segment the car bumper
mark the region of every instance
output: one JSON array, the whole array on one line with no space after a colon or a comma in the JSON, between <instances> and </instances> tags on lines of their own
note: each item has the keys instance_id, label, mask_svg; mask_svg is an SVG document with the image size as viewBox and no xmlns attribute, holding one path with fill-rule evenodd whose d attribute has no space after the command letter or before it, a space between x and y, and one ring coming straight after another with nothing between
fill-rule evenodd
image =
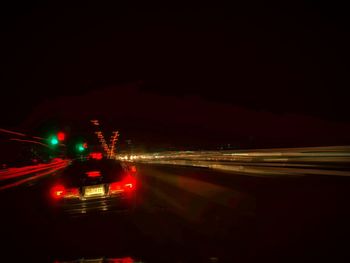
<instances>
[{"instance_id":1,"label":"car bumper","mask_svg":"<svg viewBox=\"0 0 350 263\"><path fill-rule=\"evenodd\" d=\"M120 210L131 208L133 204L133 198L129 196L121 195L115 195L111 196L107 196L99 197L84 199L65 199L60 202L56 204L56 211L72 215L83 214L95 212L104 212Z\"/></svg>"}]
</instances>

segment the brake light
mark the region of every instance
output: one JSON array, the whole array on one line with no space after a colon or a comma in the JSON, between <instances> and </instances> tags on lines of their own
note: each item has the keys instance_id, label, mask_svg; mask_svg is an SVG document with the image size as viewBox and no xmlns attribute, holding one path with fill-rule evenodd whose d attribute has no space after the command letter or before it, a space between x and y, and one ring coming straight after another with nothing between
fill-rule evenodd
<instances>
[{"instance_id":1,"label":"brake light","mask_svg":"<svg viewBox=\"0 0 350 263\"><path fill-rule=\"evenodd\" d=\"M122 180L123 181L111 183L109 187L109 191L111 194L116 193L127 191L130 192L130 191L135 189L136 183L136 181L134 177L129 175Z\"/></svg>"},{"instance_id":2,"label":"brake light","mask_svg":"<svg viewBox=\"0 0 350 263\"><path fill-rule=\"evenodd\" d=\"M115 193L122 192L124 191L123 186L121 182L114 182L116 183L111 183L109 187L110 194L111 192L112 194Z\"/></svg>"},{"instance_id":3,"label":"brake light","mask_svg":"<svg viewBox=\"0 0 350 263\"><path fill-rule=\"evenodd\" d=\"M62 185L55 185L51 190L51 195L54 199L69 198L78 198L79 196L79 189L77 188L66 188Z\"/></svg>"},{"instance_id":4,"label":"brake light","mask_svg":"<svg viewBox=\"0 0 350 263\"><path fill-rule=\"evenodd\" d=\"M69 188L71 189L66 189L66 194L65 192L64 198L78 198L80 196L79 193L79 189L77 188Z\"/></svg>"},{"instance_id":5,"label":"brake light","mask_svg":"<svg viewBox=\"0 0 350 263\"><path fill-rule=\"evenodd\" d=\"M58 199L63 198L66 192L66 190L64 186L62 185L54 185L56 186L52 187L51 191L51 195L54 199Z\"/></svg>"},{"instance_id":6,"label":"brake light","mask_svg":"<svg viewBox=\"0 0 350 263\"><path fill-rule=\"evenodd\" d=\"M136 184L136 180L134 176L128 175L127 175L122 182L123 182L123 183L125 190L130 190L135 188Z\"/></svg>"},{"instance_id":7,"label":"brake light","mask_svg":"<svg viewBox=\"0 0 350 263\"><path fill-rule=\"evenodd\" d=\"M129 189L133 188L133 184L132 183L128 183L124 185L124 187Z\"/></svg>"},{"instance_id":8,"label":"brake light","mask_svg":"<svg viewBox=\"0 0 350 263\"><path fill-rule=\"evenodd\" d=\"M86 172L86 173L88 177L93 177L91 178L96 177L100 177L101 175L100 171L88 171L90 172Z\"/></svg>"}]
</instances>

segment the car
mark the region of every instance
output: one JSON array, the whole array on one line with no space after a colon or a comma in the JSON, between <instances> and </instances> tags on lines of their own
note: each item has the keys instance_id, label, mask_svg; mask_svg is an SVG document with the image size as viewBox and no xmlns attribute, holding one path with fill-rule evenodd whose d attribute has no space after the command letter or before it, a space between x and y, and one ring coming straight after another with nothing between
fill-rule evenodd
<instances>
[{"instance_id":1,"label":"car","mask_svg":"<svg viewBox=\"0 0 350 263\"><path fill-rule=\"evenodd\" d=\"M54 214L83 214L92 212L103 211L128 210L131 211L136 207L137 183L136 174L125 168L126 166L120 162L112 159L89 159L72 161L70 165L61 172L61 174L50 187L49 195L50 205L53 209Z\"/></svg>"}]
</instances>

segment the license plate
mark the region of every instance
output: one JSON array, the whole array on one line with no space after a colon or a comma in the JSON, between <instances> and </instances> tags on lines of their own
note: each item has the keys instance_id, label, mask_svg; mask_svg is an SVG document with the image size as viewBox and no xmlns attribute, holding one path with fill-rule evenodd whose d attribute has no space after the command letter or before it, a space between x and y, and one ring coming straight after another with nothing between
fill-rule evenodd
<instances>
[{"instance_id":1,"label":"license plate","mask_svg":"<svg viewBox=\"0 0 350 263\"><path fill-rule=\"evenodd\" d=\"M105 194L104 187L103 185L99 185L97 186L91 186L85 187L85 192L84 196L86 197L93 196L103 196Z\"/></svg>"}]
</instances>

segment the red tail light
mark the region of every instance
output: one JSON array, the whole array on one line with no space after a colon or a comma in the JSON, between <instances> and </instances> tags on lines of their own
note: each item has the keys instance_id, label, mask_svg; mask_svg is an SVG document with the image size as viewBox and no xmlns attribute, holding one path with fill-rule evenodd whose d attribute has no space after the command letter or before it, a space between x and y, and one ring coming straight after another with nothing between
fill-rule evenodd
<instances>
[{"instance_id":1,"label":"red tail light","mask_svg":"<svg viewBox=\"0 0 350 263\"><path fill-rule=\"evenodd\" d=\"M116 193L123 192L125 191L129 192L135 189L136 184L136 180L133 176L129 175L128 175L120 182L111 183L109 189L111 194Z\"/></svg>"},{"instance_id":2,"label":"red tail light","mask_svg":"<svg viewBox=\"0 0 350 263\"><path fill-rule=\"evenodd\" d=\"M136 185L136 181L135 177L131 175L127 175L123 180L122 183L124 187L124 190L127 191L131 191L135 189Z\"/></svg>"},{"instance_id":3,"label":"red tail light","mask_svg":"<svg viewBox=\"0 0 350 263\"><path fill-rule=\"evenodd\" d=\"M125 191L129 191L129 192L135 189L136 185L136 181L135 177L131 176L132 175L128 175L124 178L123 183Z\"/></svg>"},{"instance_id":4,"label":"red tail light","mask_svg":"<svg viewBox=\"0 0 350 263\"><path fill-rule=\"evenodd\" d=\"M79 198L80 194L79 193L79 189L77 188L68 188L70 189L66 189L66 193L64 197L65 198Z\"/></svg>"},{"instance_id":5,"label":"red tail light","mask_svg":"<svg viewBox=\"0 0 350 263\"><path fill-rule=\"evenodd\" d=\"M109 187L110 194L111 192L112 194L115 193L122 192L124 191L123 186L124 185L120 182L114 182L116 183L111 183Z\"/></svg>"},{"instance_id":6,"label":"red tail light","mask_svg":"<svg viewBox=\"0 0 350 263\"><path fill-rule=\"evenodd\" d=\"M134 188L134 185L131 183L126 183L124 186L125 189L130 189Z\"/></svg>"},{"instance_id":7,"label":"red tail light","mask_svg":"<svg viewBox=\"0 0 350 263\"><path fill-rule=\"evenodd\" d=\"M52 187L51 191L51 195L54 199L69 198L78 198L79 196L79 189L77 188L66 188L62 185L56 185Z\"/></svg>"},{"instance_id":8,"label":"red tail light","mask_svg":"<svg viewBox=\"0 0 350 263\"><path fill-rule=\"evenodd\" d=\"M51 195L54 199L58 199L63 198L66 192L66 190L64 186L62 185L54 185L56 186L52 187L51 191Z\"/></svg>"}]
</instances>

